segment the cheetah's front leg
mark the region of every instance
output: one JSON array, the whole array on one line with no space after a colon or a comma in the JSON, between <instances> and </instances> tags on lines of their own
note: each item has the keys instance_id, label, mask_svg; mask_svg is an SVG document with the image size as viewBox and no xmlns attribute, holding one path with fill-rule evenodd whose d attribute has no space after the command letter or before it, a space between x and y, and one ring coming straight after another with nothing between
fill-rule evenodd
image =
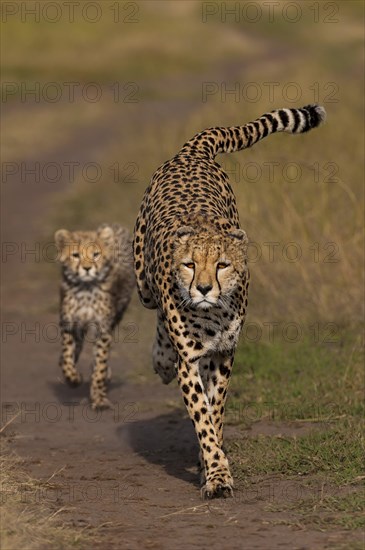
<instances>
[{"instance_id":1,"label":"cheetah's front leg","mask_svg":"<svg viewBox=\"0 0 365 550\"><path fill-rule=\"evenodd\" d=\"M225 405L228 387L230 379L234 356L233 355L225 356L220 354L216 354L212 356L207 374L207 378L206 387L208 399L211 406L212 417L216 432L218 437L218 441L221 448L223 447L223 428Z\"/></svg>"},{"instance_id":2,"label":"cheetah's front leg","mask_svg":"<svg viewBox=\"0 0 365 550\"><path fill-rule=\"evenodd\" d=\"M110 347L112 340L112 334L108 332L102 332L95 342L94 349L94 367L91 382L90 396L92 403L92 408L96 409L99 408L107 408L111 406L110 402L107 398L107 387L108 371L107 362L109 355Z\"/></svg>"},{"instance_id":3,"label":"cheetah's front leg","mask_svg":"<svg viewBox=\"0 0 365 550\"><path fill-rule=\"evenodd\" d=\"M73 331L62 330L61 336L62 342L62 347L60 359L60 364L66 381L71 387L75 387L81 384L82 380L82 376L77 370L75 366L82 347L82 339L72 332Z\"/></svg>"},{"instance_id":4,"label":"cheetah's front leg","mask_svg":"<svg viewBox=\"0 0 365 550\"><path fill-rule=\"evenodd\" d=\"M218 439L219 446L223 451L223 429L225 405L234 356L233 353L229 355L215 353L212 355L201 359L200 364L200 372L211 409L211 414L213 422ZM202 487L205 483L205 468L201 452L199 458L199 469Z\"/></svg>"},{"instance_id":5,"label":"cheetah's front leg","mask_svg":"<svg viewBox=\"0 0 365 550\"><path fill-rule=\"evenodd\" d=\"M202 494L203 498L212 498L222 496L232 496L233 480L229 468L227 459L220 445L219 438L216 431L214 419L211 410L211 406L204 389L197 362L188 362L179 357L178 368L178 382L183 394L184 401L198 437L200 446L202 460L205 468L205 482L202 488Z\"/></svg>"}]
</instances>

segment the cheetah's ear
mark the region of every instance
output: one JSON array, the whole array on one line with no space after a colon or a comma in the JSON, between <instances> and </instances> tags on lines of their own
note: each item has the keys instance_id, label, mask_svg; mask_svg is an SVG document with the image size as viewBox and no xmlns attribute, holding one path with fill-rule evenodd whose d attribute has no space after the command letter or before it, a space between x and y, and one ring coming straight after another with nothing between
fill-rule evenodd
<instances>
[{"instance_id":1,"label":"cheetah's ear","mask_svg":"<svg viewBox=\"0 0 365 550\"><path fill-rule=\"evenodd\" d=\"M105 223L105 224L100 225L97 230L97 233L98 237L105 241L108 241L114 237L114 232L113 228L109 225Z\"/></svg>"},{"instance_id":2,"label":"cheetah's ear","mask_svg":"<svg viewBox=\"0 0 365 550\"><path fill-rule=\"evenodd\" d=\"M177 230L176 234L181 243L183 243L187 242L188 238L195 233L193 227L189 226L182 226Z\"/></svg>"},{"instance_id":3,"label":"cheetah's ear","mask_svg":"<svg viewBox=\"0 0 365 550\"><path fill-rule=\"evenodd\" d=\"M64 248L65 244L70 243L72 240L72 236L70 231L63 229L57 230L54 236L55 243L59 251L60 251Z\"/></svg>"},{"instance_id":4,"label":"cheetah's ear","mask_svg":"<svg viewBox=\"0 0 365 550\"><path fill-rule=\"evenodd\" d=\"M234 230L229 232L229 236L234 238L237 239L243 243L241 244L246 244L248 243L248 239L247 235L245 231L241 229L236 229Z\"/></svg>"},{"instance_id":5,"label":"cheetah's ear","mask_svg":"<svg viewBox=\"0 0 365 550\"><path fill-rule=\"evenodd\" d=\"M55 232L54 238L56 246L58 250L58 254L57 258L62 264L66 260L69 252L72 241L72 235L70 231L63 229L61 229Z\"/></svg>"}]
</instances>

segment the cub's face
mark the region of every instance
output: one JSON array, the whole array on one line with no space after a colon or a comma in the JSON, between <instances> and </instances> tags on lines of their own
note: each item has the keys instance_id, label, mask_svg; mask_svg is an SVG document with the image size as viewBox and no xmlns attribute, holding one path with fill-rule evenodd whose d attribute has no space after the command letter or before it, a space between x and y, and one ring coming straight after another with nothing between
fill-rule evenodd
<instances>
[{"instance_id":1,"label":"cub's face","mask_svg":"<svg viewBox=\"0 0 365 550\"><path fill-rule=\"evenodd\" d=\"M112 248L114 234L113 229L109 226L103 224L97 231L83 232L79 231L75 232L71 232L63 229L57 231L55 235L55 242L59 253L58 257L62 265L64 274L67 280L74 284L83 283L101 282L106 278L112 266L113 256L113 246Z\"/></svg>"},{"instance_id":2,"label":"cub's face","mask_svg":"<svg viewBox=\"0 0 365 550\"><path fill-rule=\"evenodd\" d=\"M174 271L182 296L182 305L192 305L206 310L214 306L226 306L228 298L237 288L242 283L246 270L247 237L244 231L235 229L229 234L195 233L191 227L182 227L177 233L174 251Z\"/></svg>"}]
</instances>

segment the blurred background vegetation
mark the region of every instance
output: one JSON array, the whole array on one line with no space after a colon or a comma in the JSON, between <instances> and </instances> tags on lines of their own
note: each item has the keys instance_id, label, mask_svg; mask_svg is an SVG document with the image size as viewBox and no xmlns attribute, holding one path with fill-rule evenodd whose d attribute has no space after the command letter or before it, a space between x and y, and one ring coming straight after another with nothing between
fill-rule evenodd
<instances>
[{"instance_id":1,"label":"blurred background vegetation","mask_svg":"<svg viewBox=\"0 0 365 550\"><path fill-rule=\"evenodd\" d=\"M56 161L64 167L69 149L82 151L85 134L94 136L93 160L103 169L98 182L91 181L93 174L77 170L73 175L53 184L62 193L52 213L44 212L45 239L49 239L59 225L72 228L91 227L102 221L120 221L132 228L143 191L155 169L178 151L186 139L207 126L243 124L274 108L318 102L326 107L329 121L322 129L304 136L276 136L247 151L217 159L230 173L243 225L252 241L250 318L256 321L279 320L334 322L341 325L361 321L363 313L363 270L362 259L363 233L363 154L362 2L300 3L300 13L283 2L272 11L263 1L247 9L247 3L177 2L104 2L99 3L101 15L91 9L82 13L83 1L74 12L73 20L61 1L59 11L49 8L37 20L21 10L15 15L7 14L3 32L3 99L5 103L4 130L7 135L2 160L16 162L25 158L43 163ZM28 92L36 88L36 96Z\"/></svg>"}]
</instances>

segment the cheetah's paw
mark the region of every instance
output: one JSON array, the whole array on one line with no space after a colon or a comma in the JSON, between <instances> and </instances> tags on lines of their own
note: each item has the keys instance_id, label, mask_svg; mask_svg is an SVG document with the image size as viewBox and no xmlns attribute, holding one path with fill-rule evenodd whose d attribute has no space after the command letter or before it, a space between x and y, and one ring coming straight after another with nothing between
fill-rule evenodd
<instances>
[{"instance_id":1,"label":"cheetah's paw","mask_svg":"<svg viewBox=\"0 0 365 550\"><path fill-rule=\"evenodd\" d=\"M65 380L68 386L75 388L81 385L83 381L82 375L81 374L76 372L76 373L71 376L65 376Z\"/></svg>"},{"instance_id":2,"label":"cheetah's paw","mask_svg":"<svg viewBox=\"0 0 365 550\"><path fill-rule=\"evenodd\" d=\"M92 404L91 406L93 410L101 410L111 408L113 408L113 404L105 397L100 397L102 398L95 398L92 400Z\"/></svg>"},{"instance_id":3,"label":"cheetah's paw","mask_svg":"<svg viewBox=\"0 0 365 550\"><path fill-rule=\"evenodd\" d=\"M218 478L205 482L201 489L201 495L203 499L224 498L233 497L233 481L230 475L225 476L221 476Z\"/></svg>"}]
</instances>

